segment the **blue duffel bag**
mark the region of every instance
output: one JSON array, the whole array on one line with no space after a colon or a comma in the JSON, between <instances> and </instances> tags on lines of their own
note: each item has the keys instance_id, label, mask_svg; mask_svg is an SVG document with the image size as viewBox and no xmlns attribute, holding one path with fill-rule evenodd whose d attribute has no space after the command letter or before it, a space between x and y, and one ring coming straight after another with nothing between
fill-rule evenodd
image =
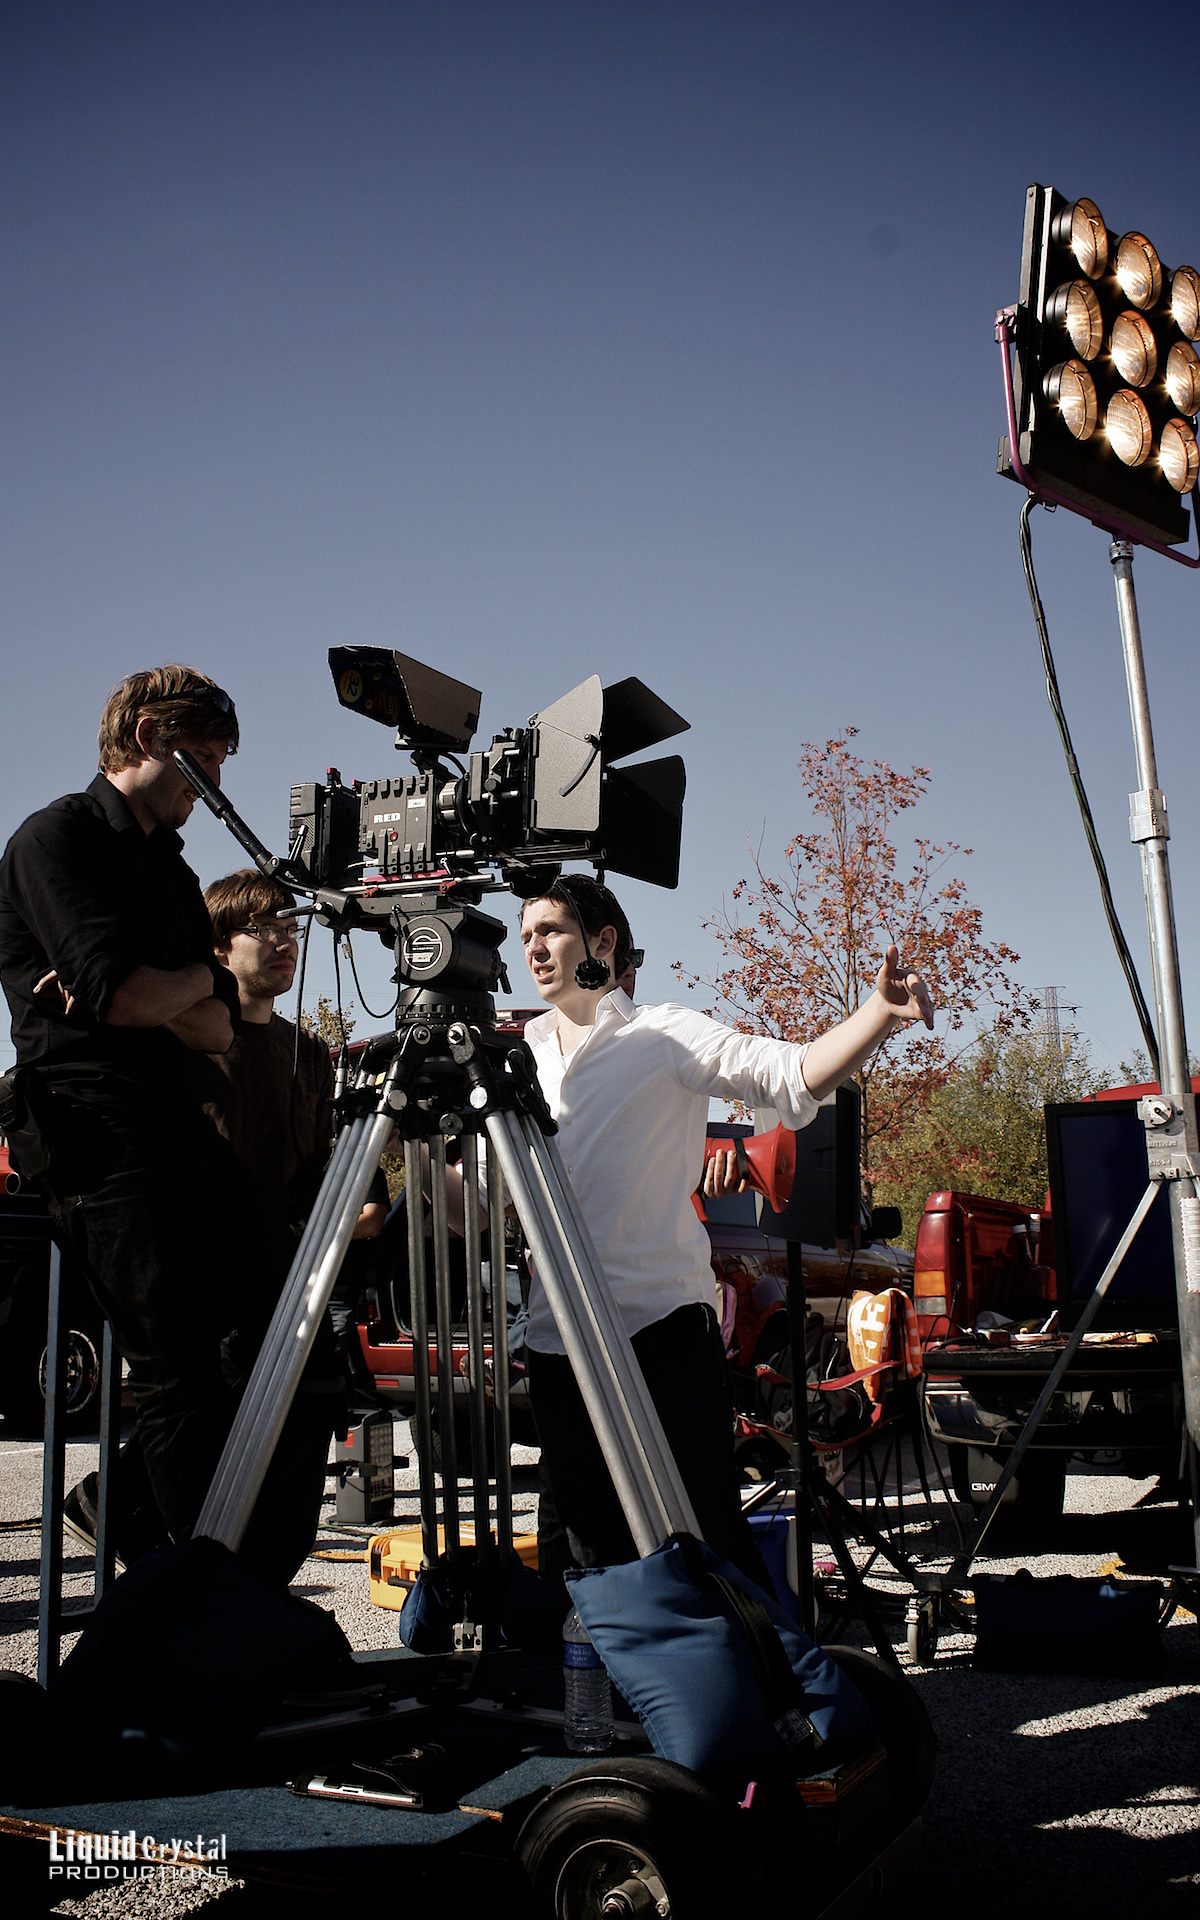
<instances>
[{"instance_id":1,"label":"blue duffel bag","mask_svg":"<svg viewBox=\"0 0 1200 1920\"><path fill-rule=\"evenodd\" d=\"M878 1737L870 1711L858 1690L831 1658L786 1617L776 1601L700 1541L680 1534L641 1560L613 1567L570 1571L565 1576L580 1616L614 1684L638 1716L657 1754L718 1785L824 1768L873 1743Z\"/></svg>"}]
</instances>

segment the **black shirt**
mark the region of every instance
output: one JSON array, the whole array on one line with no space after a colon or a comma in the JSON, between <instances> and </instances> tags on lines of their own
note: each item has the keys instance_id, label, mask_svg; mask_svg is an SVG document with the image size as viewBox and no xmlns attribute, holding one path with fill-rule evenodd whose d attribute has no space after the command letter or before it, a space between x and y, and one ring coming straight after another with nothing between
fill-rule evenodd
<instances>
[{"instance_id":1,"label":"black shirt","mask_svg":"<svg viewBox=\"0 0 1200 1920\"><path fill-rule=\"evenodd\" d=\"M224 1055L195 1055L193 1061L197 1091L209 1117L255 1175L258 1191L278 1203L289 1221L307 1216L328 1161L332 1134L333 1066L327 1046L274 1012L267 1023L243 1021L229 1050Z\"/></svg>"},{"instance_id":2,"label":"black shirt","mask_svg":"<svg viewBox=\"0 0 1200 1920\"><path fill-rule=\"evenodd\" d=\"M170 970L203 962L213 968L215 993L235 1008L237 990L229 975L213 961L210 923L197 878L182 858L180 836L166 827L145 833L116 786L100 773L86 791L64 797L25 820L0 858L0 980L12 1014L12 1036L19 1063L48 1066L102 1065L139 1080L179 1073L188 1050L165 1028L110 1027L104 1022L116 989L141 965ZM68 1017L49 994L46 1009L32 996L36 982L52 968L76 999Z\"/></svg>"}]
</instances>

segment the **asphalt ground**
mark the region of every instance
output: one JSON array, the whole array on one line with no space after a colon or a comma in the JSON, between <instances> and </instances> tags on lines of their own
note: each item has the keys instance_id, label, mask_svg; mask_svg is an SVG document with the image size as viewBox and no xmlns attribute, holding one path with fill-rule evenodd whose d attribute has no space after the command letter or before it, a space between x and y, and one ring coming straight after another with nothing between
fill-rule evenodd
<instances>
[{"instance_id":1,"label":"asphalt ground","mask_svg":"<svg viewBox=\"0 0 1200 1920\"><path fill-rule=\"evenodd\" d=\"M952 1589L956 1604L940 1606L937 1651L919 1666L907 1654L905 1612L911 1588L879 1559L867 1576L886 1631L931 1715L939 1746L936 1779L925 1813L912 1894L925 1908L983 1920L993 1915L1047 1916L1096 1908L1149 1920L1200 1915L1200 1635L1194 1615L1182 1609L1162 1632L1162 1663L1151 1673L988 1671L974 1665L970 1615L959 1603L972 1592L970 1576ZM1193 1559L1191 1524L1146 1481L1109 1470L1077 1468L1069 1475L1066 1515L1049 1540L991 1539L972 1572L1009 1573L1024 1565L1036 1576L1109 1574L1128 1583L1167 1582L1167 1568ZM6 1436L0 1423L0 1627L4 1667L35 1673L41 1466L41 1444ZM50 1911L84 1920L162 1920L200 1910L218 1920L308 1911L304 1898L179 1871L64 1894ZM356 1648L394 1647L397 1615L371 1604L364 1555L366 1533L337 1526L330 1503L315 1554L303 1568L296 1590L332 1609ZM936 1488L931 1510L906 1474L907 1547L927 1572L951 1567L955 1545L948 1497ZM371 1905L395 1915L458 1912L452 1889L435 1904L413 1905L399 1868ZM516 1449L516 1509L534 1522L537 1455ZM67 1598L90 1593L92 1558L68 1537L64 1575ZM417 1520L414 1474L398 1474L397 1525ZM68 1449L68 1484L95 1463L95 1446L82 1443ZM861 1623L850 1621L836 1637L868 1643ZM798 1859L795 1913L804 1915L803 1861ZM844 1583L834 1575L827 1598L834 1605ZM817 1540L816 1559L829 1561L829 1543ZM405 1428L396 1426L397 1451L405 1450Z\"/></svg>"}]
</instances>

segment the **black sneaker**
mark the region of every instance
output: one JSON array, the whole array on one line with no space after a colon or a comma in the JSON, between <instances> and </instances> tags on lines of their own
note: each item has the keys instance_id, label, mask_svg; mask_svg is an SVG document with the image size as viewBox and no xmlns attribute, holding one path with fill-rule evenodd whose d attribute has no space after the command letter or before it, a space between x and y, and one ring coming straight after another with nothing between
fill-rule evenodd
<instances>
[{"instance_id":1,"label":"black sneaker","mask_svg":"<svg viewBox=\"0 0 1200 1920\"><path fill-rule=\"evenodd\" d=\"M97 1510L98 1476L94 1473L86 1476L66 1494L63 1506L63 1530L94 1551L98 1537L98 1514Z\"/></svg>"},{"instance_id":2,"label":"black sneaker","mask_svg":"<svg viewBox=\"0 0 1200 1920\"><path fill-rule=\"evenodd\" d=\"M144 1507L138 1507L129 1513L118 1511L110 1525L115 1525L114 1562L117 1570L122 1571L150 1552L171 1544L169 1535L156 1511L151 1513ZM64 1530L94 1552L98 1537L98 1509L99 1481L96 1472L86 1476L66 1494L63 1509Z\"/></svg>"}]
</instances>

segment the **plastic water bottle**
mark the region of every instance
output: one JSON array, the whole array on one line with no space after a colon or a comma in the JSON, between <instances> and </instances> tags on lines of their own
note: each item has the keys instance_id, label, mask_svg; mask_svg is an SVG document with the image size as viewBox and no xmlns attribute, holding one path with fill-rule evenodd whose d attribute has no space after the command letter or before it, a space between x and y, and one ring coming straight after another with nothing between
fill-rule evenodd
<instances>
[{"instance_id":1,"label":"plastic water bottle","mask_svg":"<svg viewBox=\"0 0 1200 1920\"><path fill-rule=\"evenodd\" d=\"M613 1713L611 1687L606 1670L576 1610L573 1606L563 1626L564 1736L567 1749L574 1753L599 1753L609 1750L613 1740Z\"/></svg>"}]
</instances>

